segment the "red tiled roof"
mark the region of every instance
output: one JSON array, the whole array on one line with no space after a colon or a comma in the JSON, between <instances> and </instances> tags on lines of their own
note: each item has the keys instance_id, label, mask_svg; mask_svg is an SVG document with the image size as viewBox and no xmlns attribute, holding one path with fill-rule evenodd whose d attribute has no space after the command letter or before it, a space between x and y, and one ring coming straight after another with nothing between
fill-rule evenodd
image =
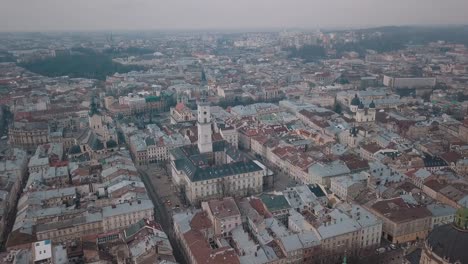
<instances>
[{"instance_id":1,"label":"red tiled roof","mask_svg":"<svg viewBox=\"0 0 468 264\"><path fill-rule=\"evenodd\" d=\"M264 144L270 139L267 136L263 135L259 135L255 136L251 139L256 141L263 145Z\"/></svg>"},{"instance_id":2,"label":"red tiled roof","mask_svg":"<svg viewBox=\"0 0 468 264\"><path fill-rule=\"evenodd\" d=\"M390 220L394 222L403 222L412 221L423 218L432 216L432 213L425 207L411 206L405 203L402 198L398 197L398 198L380 201L372 205L372 209Z\"/></svg>"},{"instance_id":3,"label":"red tiled roof","mask_svg":"<svg viewBox=\"0 0 468 264\"><path fill-rule=\"evenodd\" d=\"M206 212L197 212L199 213L195 214L190 223L191 228L197 230L201 230L206 229L212 227L212 224L209 218L208 217Z\"/></svg>"},{"instance_id":4,"label":"red tiled roof","mask_svg":"<svg viewBox=\"0 0 468 264\"><path fill-rule=\"evenodd\" d=\"M346 156L342 156L340 159L344 161L347 167L352 171L365 169L369 168L369 164L367 160L362 159L357 156L353 155L344 155Z\"/></svg>"},{"instance_id":5,"label":"red tiled roof","mask_svg":"<svg viewBox=\"0 0 468 264\"><path fill-rule=\"evenodd\" d=\"M175 108L175 109L180 112L181 111L185 109L186 107L184 103L182 102L178 102Z\"/></svg>"},{"instance_id":6,"label":"red tiled roof","mask_svg":"<svg viewBox=\"0 0 468 264\"><path fill-rule=\"evenodd\" d=\"M223 140L223 138L221 134L219 133L213 133L212 136L212 141L219 141Z\"/></svg>"},{"instance_id":7,"label":"red tiled roof","mask_svg":"<svg viewBox=\"0 0 468 264\"><path fill-rule=\"evenodd\" d=\"M446 162L450 164L450 163L455 162L462 158L462 157L459 153L451 151L452 152L446 152L440 155L441 158Z\"/></svg>"},{"instance_id":8,"label":"red tiled roof","mask_svg":"<svg viewBox=\"0 0 468 264\"><path fill-rule=\"evenodd\" d=\"M233 248L227 247L223 247L216 249L212 249L209 244L206 240L202 233L196 230L190 230L183 235L187 245L196 262L200 264L217 264L221 263L226 264L236 264L240 263L239 258Z\"/></svg>"},{"instance_id":9,"label":"red tiled roof","mask_svg":"<svg viewBox=\"0 0 468 264\"><path fill-rule=\"evenodd\" d=\"M441 181L437 179L432 179L425 182L424 185L433 190L437 192L448 185L447 184L445 181Z\"/></svg>"},{"instance_id":10,"label":"red tiled roof","mask_svg":"<svg viewBox=\"0 0 468 264\"><path fill-rule=\"evenodd\" d=\"M266 218L268 218L272 217L271 213L266 209L263 203L260 199L256 198L254 198L250 200L250 205L261 215Z\"/></svg>"},{"instance_id":11,"label":"red tiled roof","mask_svg":"<svg viewBox=\"0 0 468 264\"><path fill-rule=\"evenodd\" d=\"M216 200L218 199L208 201L208 204L211 211L214 216L218 218L233 217L231 216L239 215L240 217L240 212L233 198L231 197L226 197L221 200Z\"/></svg>"},{"instance_id":12,"label":"red tiled roof","mask_svg":"<svg viewBox=\"0 0 468 264\"><path fill-rule=\"evenodd\" d=\"M361 148L365 150L370 153L375 153L381 149L381 147L375 143L369 143L371 144L361 145Z\"/></svg>"},{"instance_id":13,"label":"red tiled roof","mask_svg":"<svg viewBox=\"0 0 468 264\"><path fill-rule=\"evenodd\" d=\"M293 152L295 150L294 148L289 146L284 146L286 147L279 147L275 148L272 152L277 155L277 156L282 158L291 152Z\"/></svg>"}]
</instances>

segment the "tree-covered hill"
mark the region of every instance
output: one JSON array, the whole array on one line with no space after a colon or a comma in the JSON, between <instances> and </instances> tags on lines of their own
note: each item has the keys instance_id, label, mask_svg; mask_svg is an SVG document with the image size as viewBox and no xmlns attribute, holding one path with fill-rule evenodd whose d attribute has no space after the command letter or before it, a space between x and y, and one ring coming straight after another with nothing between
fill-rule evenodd
<instances>
[{"instance_id":1,"label":"tree-covered hill","mask_svg":"<svg viewBox=\"0 0 468 264\"><path fill-rule=\"evenodd\" d=\"M52 77L63 76L67 76L75 78L85 78L105 80L107 76L112 75L115 73L123 73L135 70L141 70L142 67L125 65L113 62L110 56L100 53L86 52L74 53L62 55L20 64L23 67L32 72L46 76Z\"/></svg>"}]
</instances>

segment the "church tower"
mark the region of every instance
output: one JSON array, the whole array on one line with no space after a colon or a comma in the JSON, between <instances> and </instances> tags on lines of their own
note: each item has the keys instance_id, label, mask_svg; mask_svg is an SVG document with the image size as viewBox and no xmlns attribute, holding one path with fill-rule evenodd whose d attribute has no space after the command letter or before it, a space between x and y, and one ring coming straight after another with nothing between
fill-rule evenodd
<instances>
[{"instance_id":1,"label":"church tower","mask_svg":"<svg viewBox=\"0 0 468 264\"><path fill-rule=\"evenodd\" d=\"M101 130L103 126L102 121L102 117L99 111L98 106L96 102L94 97L92 97L91 100L90 104L89 117L88 119L90 128L96 131L101 131Z\"/></svg>"},{"instance_id":2,"label":"church tower","mask_svg":"<svg viewBox=\"0 0 468 264\"><path fill-rule=\"evenodd\" d=\"M198 119L197 123L198 133L198 146L200 153L208 153L213 152L212 138L211 119L210 106L209 102L199 101L197 105L198 109Z\"/></svg>"}]
</instances>

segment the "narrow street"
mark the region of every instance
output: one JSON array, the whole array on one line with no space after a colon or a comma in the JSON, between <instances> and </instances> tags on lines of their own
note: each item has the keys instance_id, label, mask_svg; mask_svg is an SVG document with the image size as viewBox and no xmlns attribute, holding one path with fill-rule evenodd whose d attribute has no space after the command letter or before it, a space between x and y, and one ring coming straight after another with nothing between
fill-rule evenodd
<instances>
[{"instance_id":1,"label":"narrow street","mask_svg":"<svg viewBox=\"0 0 468 264\"><path fill-rule=\"evenodd\" d=\"M257 156L253 153L251 152L247 152L243 151L243 153L253 160L257 160L260 162L274 173L273 187L269 189L265 190L266 189L262 190L266 192L271 191L282 191L288 188L289 187L295 186L299 183L296 182L288 176L283 172L279 171L279 169L275 167L263 158Z\"/></svg>"},{"instance_id":2,"label":"narrow street","mask_svg":"<svg viewBox=\"0 0 468 264\"><path fill-rule=\"evenodd\" d=\"M164 201L160 198L153 185L149 175L143 168L139 167L138 170L141 176L143 182L147 190L148 194L154 205L155 217L156 221L159 222L168 236L172 246L174 256L177 262L182 264L187 263L178 241L175 237L172 222L172 218L169 214L164 205Z\"/></svg>"}]
</instances>

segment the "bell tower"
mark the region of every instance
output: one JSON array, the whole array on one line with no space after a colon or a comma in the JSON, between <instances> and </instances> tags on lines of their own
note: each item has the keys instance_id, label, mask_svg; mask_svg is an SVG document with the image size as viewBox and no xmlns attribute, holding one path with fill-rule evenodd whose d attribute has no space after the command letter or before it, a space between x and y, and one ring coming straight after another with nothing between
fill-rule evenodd
<instances>
[{"instance_id":1,"label":"bell tower","mask_svg":"<svg viewBox=\"0 0 468 264\"><path fill-rule=\"evenodd\" d=\"M213 152L212 138L211 119L210 106L209 102L202 100L197 103L197 111L198 119L197 123L198 133L198 146L200 153L208 153Z\"/></svg>"}]
</instances>

